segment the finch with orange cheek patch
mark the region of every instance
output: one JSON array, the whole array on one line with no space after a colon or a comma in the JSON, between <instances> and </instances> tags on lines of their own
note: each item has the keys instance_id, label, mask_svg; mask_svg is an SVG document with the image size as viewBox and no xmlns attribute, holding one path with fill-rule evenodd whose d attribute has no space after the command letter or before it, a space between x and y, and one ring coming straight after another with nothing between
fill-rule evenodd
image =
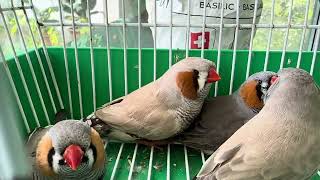
<instances>
[{"instance_id":1,"label":"finch with orange cheek patch","mask_svg":"<svg viewBox=\"0 0 320 180\"><path fill-rule=\"evenodd\" d=\"M277 73L278 77L272 78L272 84L269 88L264 99L265 104L261 111L237 131L211 155L204 164L197 176L197 180L284 180L301 180L310 179L313 174L319 169L320 161L320 156L319 152L320 146L320 113L319 109L320 103L320 91L311 75L307 72L303 70L294 68L286 68L281 70Z\"/></svg>"},{"instance_id":2,"label":"finch with orange cheek patch","mask_svg":"<svg viewBox=\"0 0 320 180\"><path fill-rule=\"evenodd\" d=\"M33 179L57 179L61 180L68 179L68 180L103 179L105 166L105 154L103 142L98 133L86 123L81 121L69 120L64 120L54 124L56 125L36 129L30 136L27 145L30 160L33 165Z\"/></svg>"},{"instance_id":3,"label":"finch with orange cheek patch","mask_svg":"<svg viewBox=\"0 0 320 180\"><path fill-rule=\"evenodd\" d=\"M194 57L190 57L180 61L172 66L162 77L151 83L135 91L104 106L95 112L95 117L99 119L101 123L93 123L93 126L97 129L99 133L103 134L110 138L128 142L141 139L150 140L162 140L173 136L185 130L199 113L202 107L203 103L209 92L212 83L220 80L220 76L217 74L215 64L208 60ZM104 126L108 126L108 128L100 128ZM92 114L88 119L92 118Z\"/></svg>"},{"instance_id":4,"label":"finch with orange cheek patch","mask_svg":"<svg viewBox=\"0 0 320 180\"><path fill-rule=\"evenodd\" d=\"M252 75L241 85L239 89L231 95L225 96L220 96L206 100L200 113L188 129L170 140L174 142L182 143L194 149L201 150L207 154L211 154L233 134L237 130L260 111L264 105L263 100L272 82L272 77L276 76L276 73L268 71L266 72L260 72Z\"/></svg>"}]
</instances>

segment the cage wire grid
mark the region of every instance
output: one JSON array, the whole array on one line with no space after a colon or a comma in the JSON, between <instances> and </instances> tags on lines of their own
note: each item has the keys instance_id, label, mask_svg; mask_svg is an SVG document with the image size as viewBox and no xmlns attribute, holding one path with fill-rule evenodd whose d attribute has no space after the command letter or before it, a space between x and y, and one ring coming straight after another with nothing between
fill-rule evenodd
<instances>
[{"instance_id":1,"label":"cage wire grid","mask_svg":"<svg viewBox=\"0 0 320 180\"><path fill-rule=\"evenodd\" d=\"M190 17L191 12L190 10L191 0L188 0L187 24L173 23L173 4L171 0L169 5L170 13L170 20L168 24L164 23L159 23L156 21L157 11L156 0L154 0L154 14L151 14L155 19L154 23L145 23L141 22L141 17L140 0L138 0L138 23L126 22L125 1L121 0L123 7L121 12L123 19L123 23L112 23L108 22L108 1L106 1L105 16L105 23L92 23L90 10L87 8L88 23L83 23L75 22L74 10L72 1L70 0L72 20L71 23L64 22L63 18L62 5L61 0L57 0L59 8L59 23L39 22L32 0L30 0L28 6L21 0L21 6L15 6L13 0L11 0L11 6L3 8L0 3L0 12L2 23L12 50L15 62L26 93L29 104L38 127L40 127L38 116L36 112L34 103L32 99L21 67L20 62L12 36L9 31L9 25L6 20L4 12L13 12L18 29L18 33L25 53L29 68L32 74L32 78L36 85L37 94L40 99L42 108L45 113L46 121L49 126L50 119L46 110L42 95L31 59L28 54L28 50L25 40L25 36L21 29L20 20L15 13L18 11L23 11L32 40L37 60L41 68L41 72L52 107L55 113L64 107L56 78L51 64L51 60L48 54L41 28L47 27L58 26L61 30L61 35L63 42L63 53L65 65L67 88L70 114L73 119L73 106L71 92L70 71L68 68L68 61L66 41L64 30L68 27L72 27L73 31L74 45L74 52L76 67L77 86L81 118L84 117L80 75L79 64L79 57L77 43L77 37L74 29L78 27L89 27L89 33L90 59L91 69L93 106L94 112L97 107L96 97L95 71L95 64L92 27L106 27L106 44L108 71L108 84L110 101L113 101L112 82L112 76L110 48L110 27L122 27L123 35L122 41L123 45L124 83L125 95L128 94L127 53L127 43L126 35L127 27L138 27L138 83L140 88L142 85L142 76L141 67L142 61L141 28L144 27L154 28L155 34L158 27L170 27L170 38L168 63L170 68L173 62L172 55L173 48L172 45L172 28L177 27L187 28L185 56L189 57L190 28L202 28L202 37L204 37L206 28L219 28L219 34L222 34L224 28L235 28L235 38L233 46L233 51L230 82L229 87L229 94L233 93L234 76L236 60L238 33L240 28L248 28L252 29L250 36L249 46L248 61L246 69L246 78L250 75L254 30L261 28L270 30L267 36L268 40L263 68L266 72L269 61L271 40L274 30L285 29L286 31L282 51L280 67L281 70L284 66L285 57L288 45L288 37L290 29L302 29L301 41L298 52L298 59L296 67L299 68L302 60L303 44L307 30L316 30L311 66L310 69L310 75L314 74L317 52L317 48L319 44L319 24L308 24L308 11L310 7L310 0L306 2L304 21L303 25L292 24L292 14L293 0L290 0L288 20L286 24L274 24L274 12L275 0L272 0L272 10L269 24L258 24L256 18L258 0L254 0L254 12L252 24L244 24L239 22L239 0L236 1L236 23L232 24L223 24L224 8L220 9L220 23L214 24L206 24L206 8L203 8L202 23L196 24L191 24ZM3 65L9 78L20 111L26 128L29 134L32 130L29 125L12 76L2 49L0 49L0 55L3 60ZM110 178L112 180L116 178L119 163L125 144L121 143ZM166 148L167 153L166 162L166 179L170 180L171 168L171 154L173 146L169 144ZM45 71L34 36L40 37L42 48L50 71ZM156 80L157 76L156 68L157 62L157 37L154 33L153 70L153 80ZM154 147L151 147L148 164L147 179L152 179L153 162L155 151ZM135 144L134 150L128 177L129 180L133 178L133 173L138 152L139 145ZM222 45L223 36L219 36L218 40L217 57L217 72L220 72ZM190 179L188 152L188 148L183 146L185 164L186 180ZM31 10L37 23L37 34L34 34L30 25L30 17L25 10ZM204 57L204 38L201 39L201 57ZM219 83L215 83L214 97L218 95ZM58 105L53 99L52 91L57 94L58 100ZM48 81L53 81L54 89L50 89ZM203 164L205 160L205 155L201 151L201 158ZM86 1L89 8L89 0ZM205 5L208 0L204 0ZM226 0L222 0L222 4Z\"/></svg>"}]
</instances>

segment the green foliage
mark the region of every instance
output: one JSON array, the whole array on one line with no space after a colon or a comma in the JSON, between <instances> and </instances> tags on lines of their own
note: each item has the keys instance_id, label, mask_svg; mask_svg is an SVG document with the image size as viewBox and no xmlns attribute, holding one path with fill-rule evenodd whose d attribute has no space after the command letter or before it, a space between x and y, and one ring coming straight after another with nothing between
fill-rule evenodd
<instances>
[{"instance_id":1,"label":"green foliage","mask_svg":"<svg viewBox=\"0 0 320 180\"><path fill-rule=\"evenodd\" d=\"M288 24L288 19L290 8L290 0L275 0L274 13L273 23L278 25L281 24ZM292 13L291 20L291 24L298 25L303 25L304 23L306 8L306 4L308 0L293 0ZM259 28L256 33L254 40L254 49L261 50L266 50L268 43L268 37L271 29L265 29ZM272 32L272 37L271 41L270 48L274 50L281 50L284 44L286 33L286 29L275 28ZM287 49L290 50L299 50L300 46L302 34L302 29L290 29L288 36L288 40ZM267 0L269 1L264 0L262 15L259 24L271 24L272 0ZM313 11L314 0L310 0L310 6L307 12L308 14L307 21L309 25L312 19ZM311 32L308 29L304 38L304 48L308 41L308 34Z\"/></svg>"},{"instance_id":2,"label":"green foliage","mask_svg":"<svg viewBox=\"0 0 320 180\"><path fill-rule=\"evenodd\" d=\"M22 51L23 49L21 46L21 40L18 29L18 23L20 25L25 43L28 48L35 48L32 38L31 33L35 39L36 46L39 47L42 45L37 26L39 25L32 16L28 18L31 30L31 32L28 26L28 22L23 11L15 11L17 16L18 22L17 23L13 13L6 13L6 18L9 31L15 45L15 51ZM51 26L41 26L42 23L58 23L57 16L60 12L59 11L59 7L50 7L43 10L35 9L38 17L41 31L41 33L47 46L57 46L61 45L61 39L60 41L61 32L58 30L59 28ZM75 21L78 22L84 23L88 22L87 16L86 16L87 0L72 0L73 6L74 7ZM76 30L79 35L78 46L88 46L89 39L88 36L89 28L77 28ZM71 19L70 8L70 0L62 0L62 7L64 11L64 19L66 20ZM3 47L4 55L12 54L12 50L7 40L3 43L7 44ZM6 33L4 27L0 25L0 33L1 37L6 38ZM96 0L88 0L90 5L90 9L93 9L96 3ZM24 0L25 4L28 0ZM94 40L96 41L99 37ZM96 37L97 35L93 36Z\"/></svg>"},{"instance_id":3,"label":"green foliage","mask_svg":"<svg viewBox=\"0 0 320 180\"><path fill-rule=\"evenodd\" d=\"M59 32L53 27L48 27L47 29L47 33L49 37L51 44L51 45L56 46L60 43L59 42L58 37L60 32Z\"/></svg>"},{"instance_id":4,"label":"green foliage","mask_svg":"<svg viewBox=\"0 0 320 180\"><path fill-rule=\"evenodd\" d=\"M16 11L16 15L18 20L18 22L17 22L13 14L13 13L8 15L7 18L7 23L10 33L10 34L14 41L15 40L16 40L18 36L20 40L20 36L18 28L18 24L19 23L22 33L22 35L25 41L27 47L34 47L34 44L29 27L30 24L30 26L32 33L34 36L36 45L38 46L40 45L40 41L38 36L37 25L36 21L35 20L30 18L28 22L27 20L24 13L21 11ZM3 28L3 30L1 32L5 33Z\"/></svg>"},{"instance_id":5,"label":"green foliage","mask_svg":"<svg viewBox=\"0 0 320 180\"><path fill-rule=\"evenodd\" d=\"M76 18L80 17L86 17L87 13L87 5L89 3L89 9L91 10L95 7L96 3L96 0L88 0L88 3L87 2L87 0L71 0L71 1L73 5L72 7L73 7L74 14ZM71 8L70 1L68 0L63 0L62 5L62 9L63 7L64 12L68 14L67 16L71 17Z\"/></svg>"},{"instance_id":6,"label":"green foliage","mask_svg":"<svg viewBox=\"0 0 320 180\"><path fill-rule=\"evenodd\" d=\"M76 28L77 40L77 46L80 47L89 47L90 45L90 29L91 28L87 27ZM95 47L105 47L104 37L103 34L105 34L105 29L103 28L92 28L92 45ZM70 41L72 42L68 43L68 46L74 46L74 41ZM70 33L73 33L71 30Z\"/></svg>"},{"instance_id":7,"label":"green foliage","mask_svg":"<svg viewBox=\"0 0 320 180\"><path fill-rule=\"evenodd\" d=\"M59 8L57 7L50 7L40 12L39 15L41 22L59 22L56 20L52 19L52 14L58 12L59 10Z\"/></svg>"}]
</instances>

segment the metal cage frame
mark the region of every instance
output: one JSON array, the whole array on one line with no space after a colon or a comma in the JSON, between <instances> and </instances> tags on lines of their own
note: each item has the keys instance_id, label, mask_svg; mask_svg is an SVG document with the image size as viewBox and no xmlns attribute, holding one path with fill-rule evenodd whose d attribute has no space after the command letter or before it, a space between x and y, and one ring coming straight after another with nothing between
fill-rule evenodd
<instances>
[{"instance_id":1,"label":"metal cage frame","mask_svg":"<svg viewBox=\"0 0 320 180\"><path fill-rule=\"evenodd\" d=\"M111 78L112 70L110 64L110 41L109 37L110 27L122 27L123 35L122 41L124 52L124 72L125 94L128 93L127 55L126 36L126 27L138 27L138 63L139 87L142 87L141 76L142 78L141 69L141 35L141 27L152 27L155 29L159 27L170 27L169 65L172 65L172 27L181 27L186 28L188 34L191 27L202 28L202 36L204 36L205 28L218 28L221 35L224 27L235 28L235 39L233 49L232 69L229 94L232 94L236 57L238 34L239 28L252 28L250 39L248 62L246 73L246 78L249 77L251 63L254 32L255 29L262 28L269 30L264 69L266 72L268 64L272 34L275 29L286 29L285 40L283 44L280 69L283 67L288 44L288 35L290 29L303 29L299 50L298 62L296 67L299 68L301 63L301 58L303 50L303 45L307 29L314 30L313 55L310 74L313 75L319 43L320 31L319 21L313 22L317 24L308 24L308 13L305 13L304 23L300 25L295 25L291 23L292 15L293 0L290 0L290 7L287 24L274 24L274 10L275 0L272 0L271 24L256 24L257 5L254 9L253 24L239 24L239 7L237 5L236 24L223 24L224 8L221 8L220 23L216 24L206 24L206 8L203 9L202 23L198 24L190 24L190 0L188 0L188 15L187 24L172 23L172 13L170 14L170 24L157 23L157 20L153 23L142 23L140 13L138 13L138 22L134 23L126 22L126 16L125 7L124 5L121 12L123 19L123 23L112 23L108 22L108 4L106 0L105 17L105 23L91 23L91 14L88 7L87 13L88 19L88 23L76 23L74 13L73 5L71 5L72 23L67 23L63 21L61 0L57 0L59 4L59 23L51 23L39 22L34 7L33 1L30 0L30 5L27 5L21 0L22 6L15 6L13 0L11 0L11 7L6 8L2 8L0 3L0 16L13 52L15 61L30 105L38 127L40 126L27 84L22 71L17 53L9 29L4 13L6 11L13 12L18 28L19 35L24 49L32 76L37 88L37 92L41 100L41 104L46 116L47 123L51 124L43 100L30 58L28 55L28 49L24 40L24 36L15 11L23 11L26 19L28 28L31 34L33 43L37 57L50 99L55 112L57 112L57 108L63 109L64 107L57 82L53 71L50 59L41 29L48 26L55 26L60 27L63 41L63 48L65 65L66 77L71 115L73 119L73 111L68 64L67 50L64 29L71 26L74 30L77 27L89 27L90 45L90 55L93 95L93 109L96 110L96 89L94 69L93 42L92 27L106 27L106 44L108 69L110 102L113 98ZM35 34L32 32L28 15L25 10L32 10L37 24L37 31L40 38L45 58L49 68L49 72L45 72L35 40ZM10 83L14 91L15 97L25 125L28 132L32 131L31 130L26 119L25 113L20 102L16 87L13 81L11 73L7 65L5 56L0 48L0 55L3 60L3 64L10 81ZM81 117L84 117L82 102L81 81L80 76L78 55L77 36L73 30L74 45L76 62L76 69L78 85L79 102ZM54 91L58 96L59 104L55 103L52 96L52 91L49 87L47 74L51 75L51 80L54 84ZM218 44L217 73L220 69L221 55L221 44L223 37L219 35ZM119 151L113 171L110 180L114 179L121 154L123 150L124 144L122 143ZM170 156L171 148L170 143L167 147L167 180L170 180ZM151 180L153 158L154 154L154 146L151 150L148 169L148 180ZM157 55L156 36L154 36L154 69L153 80L156 80L156 69ZM189 171L188 150L184 145L185 163L187 180L190 179ZM135 147L128 179L132 179L132 175L138 148L138 143ZM202 38L201 58L204 56L204 38ZM310 8L310 0L306 0L305 12ZM214 96L217 96L217 91L220 84L216 82ZM189 57L189 47L187 46L185 50L186 57ZM155 3L153 15L156 20L156 3ZM138 0L138 12L140 12L140 8L141 0ZM202 163L205 159L203 152L201 151ZM170 0L170 11L172 11L173 2ZM125 4L124 0L121 0L121 4ZM255 0L255 6L259 1ZM188 35L187 44L190 40ZM89 0L87 0L87 5L89 5ZM204 0L205 5L208 0ZM239 4L239 0L236 0L237 4Z\"/></svg>"}]
</instances>

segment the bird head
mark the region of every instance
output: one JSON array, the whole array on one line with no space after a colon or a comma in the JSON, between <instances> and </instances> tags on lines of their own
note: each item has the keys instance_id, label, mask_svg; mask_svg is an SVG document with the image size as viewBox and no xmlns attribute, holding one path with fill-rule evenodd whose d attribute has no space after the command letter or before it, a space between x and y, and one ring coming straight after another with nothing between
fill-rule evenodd
<instances>
[{"instance_id":1,"label":"bird head","mask_svg":"<svg viewBox=\"0 0 320 180\"><path fill-rule=\"evenodd\" d=\"M102 140L97 132L84 122L72 120L65 120L59 122L50 128L47 133L43 136L38 144L36 152L36 162L39 168L45 175L49 176L58 175L67 177L70 176L79 176L82 172L87 172L96 168L100 168L104 165L105 155Z\"/></svg>"},{"instance_id":2,"label":"bird head","mask_svg":"<svg viewBox=\"0 0 320 180\"><path fill-rule=\"evenodd\" d=\"M220 80L221 78L217 72L216 73L216 68L214 63L208 60L194 57L190 57L180 61L172 66L166 73L162 78L162 82L166 81L173 82L177 85L172 87L177 91L179 95L181 95L189 100L196 100L200 98L198 97L204 98L208 95L211 84L215 82Z\"/></svg>"},{"instance_id":3,"label":"bird head","mask_svg":"<svg viewBox=\"0 0 320 180\"><path fill-rule=\"evenodd\" d=\"M305 95L311 94L314 93L319 93L319 89L315 83L313 78L309 73L304 70L295 68L286 68L279 70L279 71L275 77L274 75L271 80L271 84L272 84L268 90L264 99L265 103L266 101L267 103L272 96L275 97L272 99L278 99L276 100L285 99L285 102L286 101L294 99L297 100L297 98L302 97L306 97Z\"/></svg>"},{"instance_id":4,"label":"bird head","mask_svg":"<svg viewBox=\"0 0 320 180\"><path fill-rule=\"evenodd\" d=\"M266 72L259 72L252 75L242 84L239 90L239 94L240 96L243 100L246 105L250 108L257 111L261 110L264 105L264 100L266 95L269 88L273 82L276 76L276 73L268 71L264 71Z\"/></svg>"}]
</instances>

